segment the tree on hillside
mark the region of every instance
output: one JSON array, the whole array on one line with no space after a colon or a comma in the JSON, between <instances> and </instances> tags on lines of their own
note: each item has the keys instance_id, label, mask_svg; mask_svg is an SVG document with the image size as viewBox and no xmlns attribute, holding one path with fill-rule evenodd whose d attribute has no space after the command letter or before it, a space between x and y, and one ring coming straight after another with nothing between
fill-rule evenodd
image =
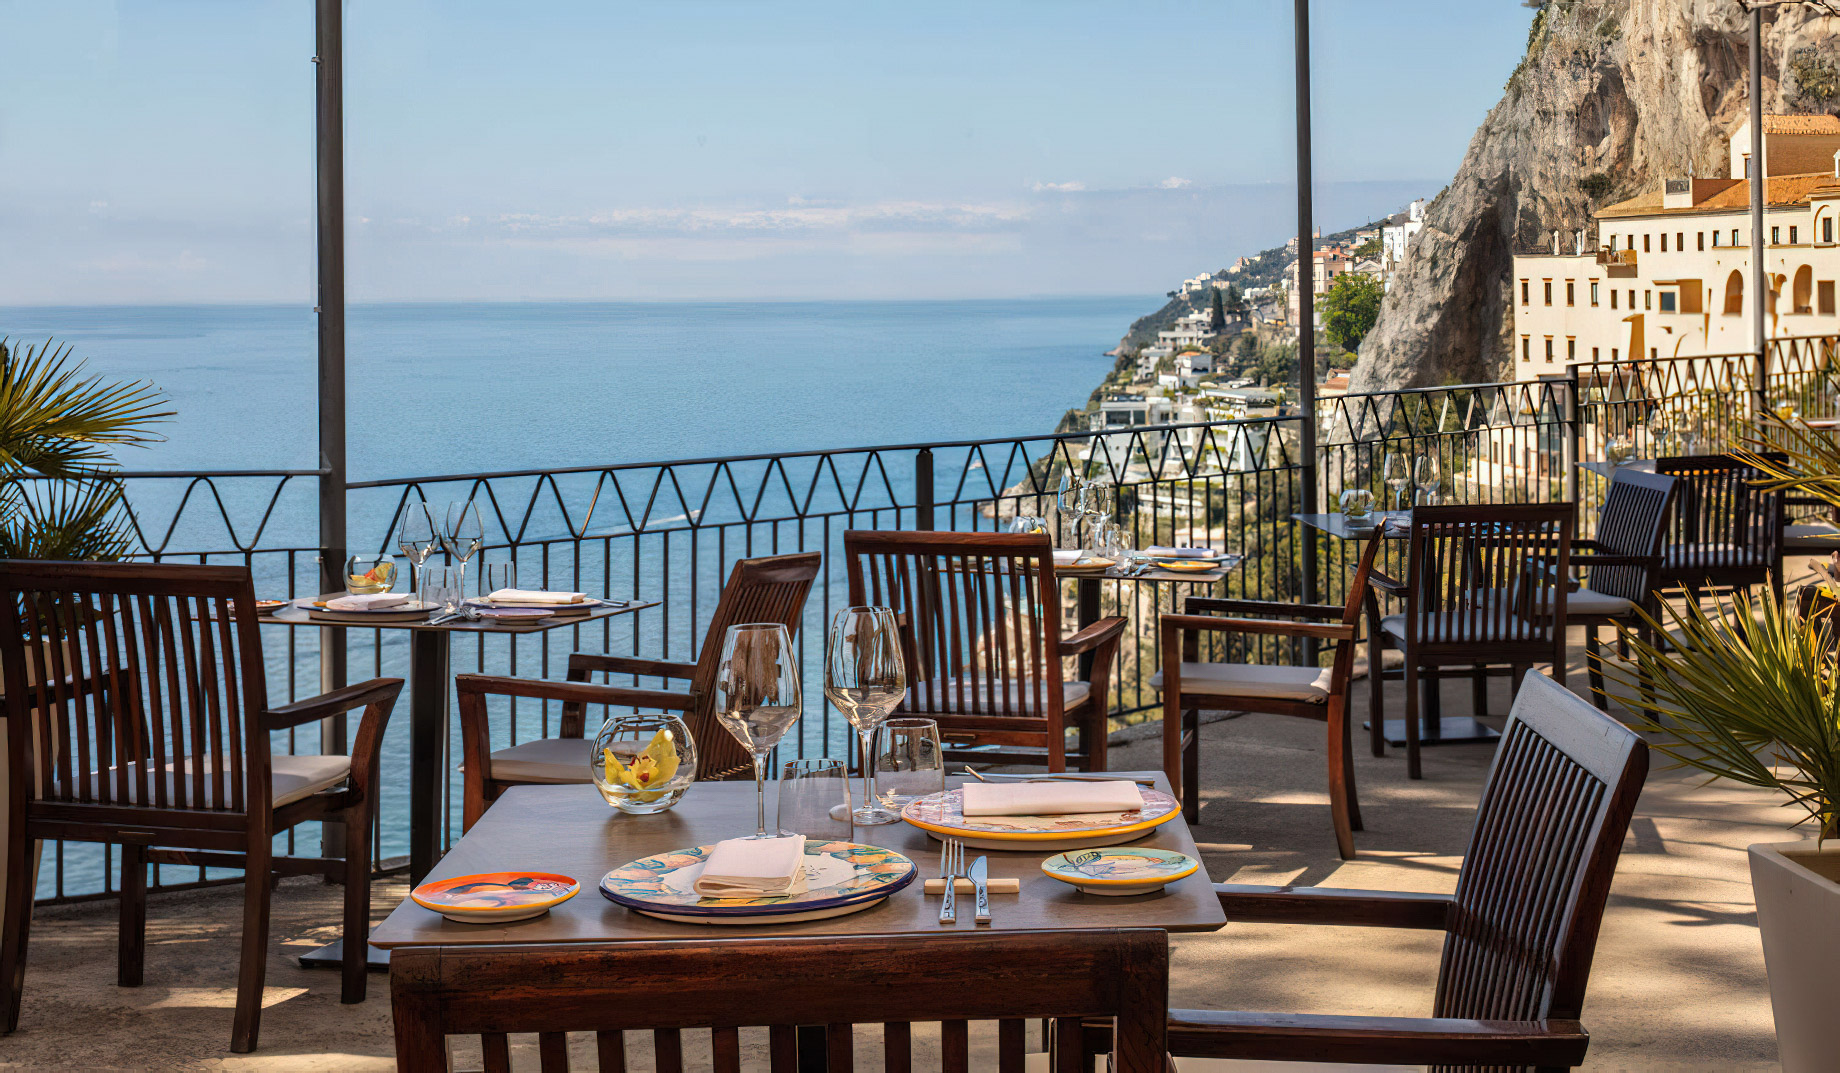
<instances>
[{"instance_id":1,"label":"tree on hillside","mask_svg":"<svg viewBox=\"0 0 1840 1073\"><path fill-rule=\"evenodd\" d=\"M1226 323L1222 292L1219 288L1212 289L1210 320L1210 331L1217 332L1224 330Z\"/></svg>"},{"instance_id":2,"label":"tree on hillside","mask_svg":"<svg viewBox=\"0 0 1840 1073\"><path fill-rule=\"evenodd\" d=\"M1245 304L1244 295L1236 284L1229 283L1227 287L1224 302L1225 311L1230 314L1237 315L1243 315L1245 311Z\"/></svg>"},{"instance_id":3,"label":"tree on hillside","mask_svg":"<svg viewBox=\"0 0 1840 1073\"><path fill-rule=\"evenodd\" d=\"M1345 350L1354 351L1377 321L1384 289L1381 283L1371 276L1349 273L1336 278L1321 302L1321 313L1324 335L1331 342Z\"/></svg>"}]
</instances>

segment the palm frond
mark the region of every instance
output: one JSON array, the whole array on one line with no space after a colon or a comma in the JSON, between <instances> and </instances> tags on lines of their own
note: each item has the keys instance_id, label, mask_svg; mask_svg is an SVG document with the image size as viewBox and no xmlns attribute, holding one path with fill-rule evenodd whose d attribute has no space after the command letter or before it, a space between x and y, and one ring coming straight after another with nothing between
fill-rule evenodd
<instances>
[{"instance_id":1,"label":"palm frond","mask_svg":"<svg viewBox=\"0 0 1840 1073\"><path fill-rule=\"evenodd\" d=\"M86 472L114 462L110 446L143 445L158 439L145 426L174 416L172 411L159 409L165 398L149 381L110 382L83 375L84 363L72 360L69 345L11 346L0 338L0 475L29 472L51 477L83 477Z\"/></svg>"},{"instance_id":2,"label":"palm frond","mask_svg":"<svg viewBox=\"0 0 1840 1073\"><path fill-rule=\"evenodd\" d=\"M126 557L133 551L133 535L119 483L94 474L78 479L0 482L0 559L112 561Z\"/></svg>"}]
</instances>

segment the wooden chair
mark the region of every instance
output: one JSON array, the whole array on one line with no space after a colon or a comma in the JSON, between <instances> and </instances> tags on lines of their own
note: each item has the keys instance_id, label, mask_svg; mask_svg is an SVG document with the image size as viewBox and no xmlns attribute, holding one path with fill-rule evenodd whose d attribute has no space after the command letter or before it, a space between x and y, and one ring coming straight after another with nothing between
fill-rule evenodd
<instances>
[{"instance_id":1,"label":"wooden chair","mask_svg":"<svg viewBox=\"0 0 1840 1073\"><path fill-rule=\"evenodd\" d=\"M702 939L698 941L400 948L393 955L391 981L398 1067L404 1073L446 1073L448 1036L481 1035L487 1073L510 1070L507 1034L536 1032L543 1073L568 1070L566 1032L595 1032L600 1071L626 1071L624 1030L651 1030L659 1073L682 1073L684 1030L710 1029L714 1071L740 1073L742 1048L738 1028L768 1027L770 1069L778 1073L797 1070L796 1026L827 1026L828 1068L834 1073L851 1070L854 1023L880 1025L888 1071L909 1069L913 1022L940 1022L944 1070L964 1073L969 1067L968 1020L998 1020L998 1070L1021 1073L1026 1019L1054 1018L1057 1070L1078 1071L1084 1018L1091 1036L1115 1037L1118 1073L1164 1073L1167 1008L1167 935L1144 930L953 933L854 938L841 947L835 938Z\"/></svg>"},{"instance_id":2,"label":"wooden chair","mask_svg":"<svg viewBox=\"0 0 1840 1073\"><path fill-rule=\"evenodd\" d=\"M893 607L903 620L903 652L910 684L902 714L937 720L947 760L1047 765L1048 771L1062 771L1070 763L1083 770L1105 770L1110 674L1126 618L1107 617L1064 639L1060 632L1061 601L1048 538L1038 534L1015 534L855 530L844 533L851 603ZM1064 661L1087 652L1094 657L1089 681L1067 680ZM1064 728L1076 727L1080 738L1073 752L1067 751Z\"/></svg>"},{"instance_id":3,"label":"wooden chair","mask_svg":"<svg viewBox=\"0 0 1840 1073\"><path fill-rule=\"evenodd\" d=\"M1161 616L1162 669L1150 681L1164 693L1163 765L1191 823L1198 820L1198 735L1200 710L1260 712L1326 721L1331 814L1338 850L1343 859L1355 857L1353 831L1362 829L1353 768L1347 696L1364 593L1381 539L1368 540L1342 606L1189 597L1182 613ZM1255 664L1199 662L1199 638L1204 631L1315 639L1335 644L1332 666L1275 667ZM1250 616L1283 616L1277 619Z\"/></svg>"},{"instance_id":4,"label":"wooden chair","mask_svg":"<svg viewBox=\"0 0 1840 1073\"><path fill-rule=\"evenodd\" d=\"M1598 932L1625 833L1648 771L1647 747L1640 737L1542 674L1528 673L1487 776L1454 895L1340 889L1215 885L1224 911L1233 921L1430 929L1446 933L1430 1018L1328 1016L1284 1013L1171 1010L1168 1045L1175 1056L1342 1063L1425 1064L1441 1071L1571 1068L1583 1062L1590 1039L1579 1022ZM1103 1050L1107 1037L1098 1030L1089 1035L1089 1050Z\"/></svg>"},{"instance_id":5,"label":"wooden chair","mask_svg":"<svg viewBox=\"0 0 1840 1073\"><path fill-rule=\"evenodd\" d=\"M1637 609L1656 617L1659 610L1658 588L1667 528L1679 482L1672 477L1624 468L1615 471L1592 538L1573 541L1573 564L1588 571L1587 583L1569 592L1565 600L1568 624L1584 626L1589 680L1597 705L1608 710L1601 668L1602 652L1598 629L1632 624L1644 631Z\"/></svg>"},{"instance_id":6,"label":"wooden chair","mask_svg":"<svg viewBox=\"0 0 1840 1073\"><path fill-rule=\"evenodd\" d=\"M1662 587L1683 589L1696 601L1705 590L1749 589L1755 585L1772 584L1780 600L1784 504L1782 493L1757 487L1767 476L1742 460L1729 455L1663 457L1656 460L1656 473L1676 477L1680 482L1675 520L1658 581Z\"/></svg>"},{"instance_id":7,"label":"wooden chair","mask_svg":"<svg viewBox=\"0 0 1840 1073\"><path fill-rule=\"evenodd\" d=\"M1570 550L1575 524L1574 503L1504 504L1418 507L1412 513L1407 555L1407 579L1402 583L1374 570L1370 580L1375 588L1406 600L1406 612L1382 617L1378 639L1382 647L1401 648L1405 657L1401 671L1370 671L1370 717L1376 729L1382 724L1382 680L1404 678L1408 776L1422 778L1419 723L1422 683L1425 715L1434 721L1440 717L1439 681L1446 677L1472 677L1480 696L1485 675L1507 673L1518 682L1533 662L1549 662L1562 683L1567 615L1567 586L1556 580L1570 577Z\"/></svg>"},{"instance_id":8,"label":"wooden chair","mask_svg":"<svg viewBox=\"0 0 1840 1073\"><path fill-rule=\"evenodd\" d=\"M616 687L615 692L565 691L559 684L475 675L458 676L457 682L465 682L458 697L464 756L464 826L469 827L509 785L590 782L585 703L603 703L684 711L699 752L699 780L752 777L752 756L714 719L715 678L724 636L730 625L752 622L777 622L797 634L809 590L821 567L820 552L737 560L721 593L694 664L601 653L572 653L566 675L570 682L587 683L594 672L688 681L689 688L682 692ZM538 738L493 752L485 698L492 695L563 701L556 738Z\"/></svg>"},{"instance_id":9,"label":"wooden chair","mask_svg":"<svg viewBox=\"0 0 1840 1073\"><path fill-rule=\"evenodd\" d=\"M244 869L243 937L231 1050L249 1052L257 1043L266 964L272 875L317 874L344 883L342 1002L365 999L372 815L378 795L378 756L385 725L403 681L381 678L271 709L250 572L242 566L0 561L0 673L9 725L35 731L9 734L10 812L7 883L0 925L0 979L5 980L4 1032L18 1025L33 894L28 856L34 839L120 844L119 984L138 987L142 983L147 862ZM351 756L271 755L270 733L335 717L364 708ZM343 822L343 858L272 856L272 837L302 822ZM29 758L25 743L34 737L64 745Z\"/></svg>"}]
</instances>

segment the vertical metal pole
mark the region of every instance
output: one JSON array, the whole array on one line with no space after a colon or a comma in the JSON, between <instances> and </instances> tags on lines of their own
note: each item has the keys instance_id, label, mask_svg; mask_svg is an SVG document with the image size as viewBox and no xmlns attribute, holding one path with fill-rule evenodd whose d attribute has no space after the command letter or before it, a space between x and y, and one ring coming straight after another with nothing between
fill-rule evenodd
<instances>
[{"instance_id":1,"label":"vertical metal pole","mask_svg":"<svg viewBox=\"0 0 1840 1073\"><path fill-rule=\"evenodd\" d=\"M343 567L346 551L345 279L342 82L342 0L316 0L316 113L318 321L318 405L320 468L318 504L319 520L320 593L344 588ZM321 686L330 690L346 683L347 653L343 628L322 630ZM345 753L345 720L341 717L322 723L322 747L329 753Z\"/></svg>"},{"instance_id":2,"label":"vertical metal pole","mask_svg":"<svg viewBox=\"0 0 1840 1073\"><path fill-rule=\"evenodd\" d=\"M1300 440L1301 488L1304 512L1318 512L1317 425L1314 375L1313 218L1313 177L1311 119L1311 78L1309 22L1309 0L1294 0L1297 213L1299 234L1297 286L1300 311L1298 333L1299 396L1302 421ZM1318 603L1317 542L1307 527L1298 527L1302 542L1302 598L1305 603Z\"/></svg>"},{"instance_id":3,"label":"vertical metal pole","mask_svg":"<svg viewBox=\"0 0 1840 1073\"><path fill-rule=\"evenodd\" d=\"M1583 433L1581 418L1582 400L1578 364L1568 366L1568 377L1560 382L1565 393L1564 414L1566 433L1562 448L1563 494L1566 501L1577 504L1579 496L1577 464L1582 458L1581 442ZM1578 512L1579 521L1583 520L1585 512ZM1600 427L1600 438L1606 431L1606 427ZM1597 374L1594 366L1592 376Z\"/></svg>"},{"instance_id":4,"label":"vertical metal pole","mask_svg":"<svg viewBox=\"0 0 1840 1073\"><path fill-rule=\"evenodd\" d=\"M1768 174L1764 154L1762 83L1762 8L1753 5L1750 10L1750 43L1749 72L1751 164L1750 189L1751 244L1754 316L1753 414L1767 409L1768 345L1767 306L1769 290L1769 274L1765 259L1765 194Z\"/></svg>"},{"instance_id":5,"label":"vertical metal pole","mask_svg":"<svg viewBox=\"0 0 1840 1073\"><path fill-rule=\"evenodd\" d=\"M935 513L934 458L930 448L921 448L917 453L915 461L915 528L920 531L930 531L936 528Z\"/></svg>"}]
</instances>

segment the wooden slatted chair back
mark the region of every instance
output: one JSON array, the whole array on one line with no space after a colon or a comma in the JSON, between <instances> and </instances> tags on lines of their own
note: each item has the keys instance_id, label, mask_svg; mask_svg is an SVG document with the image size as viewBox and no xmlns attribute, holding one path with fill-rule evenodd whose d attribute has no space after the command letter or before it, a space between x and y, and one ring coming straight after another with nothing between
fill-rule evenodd
<instances>
[{"instance_id":1,"label":"wooden slatted chair back","mask_svg":"<svg viewBox=\"0 0 1840 1073\"><path fill-rule=\"evenodd\" d=\"M1653 557L1660 555L1678 486L1676 478L1656 473L1646 473L1624 467L1616 470L1598 516L1594 538L1601 552L1614 556ZM1648 606L1656 581L1656 568L1632 565L1592 567L1589 586L1594 592L1629 600L1639 606Z\"/></svg>"},{"instance_id":2,"label":"wooden slatted chair back","mask_svg":"<svg viewBox=\"0 0 1840 1073\"><path fill-rule=\"evenodd\" d=\"M1052 548L1045 535L898 531L848 531L844 536L851 603L892 607L905 618L904 653L910 684L906 710L959 719L962 725L993 718L1024 721L1039 733L1063 711L1063 670L1059 661L1060 605L1052 564Z\"/></svg>"},{"instance_id":3,"label":"wooden slatted chair back","mask_svg":"<svg viewBox=\"0 0 1840 1073\"><path fill-rule=\"evenodd\" d=\"M1766 479L1763 473L1739 458L1728 455L1662 457L1656 460L1656 473L1677 477L1680 485L1668 553L1667 575L1692 586L1703 581L1716 586L1763 584L1780 560L1784 506L1781 492L1759 488L1755 482ZM1785 456L1774 454L1765 456L1782 461Z\"/></svg>"},{"instance_id":4,"label":"wooden slatted chair back","mask_svg":"<svg viewBox=\"0 0 1840 1073\"><path fill-rule=\"evenodd\" d=\"M1512 663L1563 659L1565 593L1574 520L1572 503L1550 504L1496 504L1415 508L1413 512L1408 549L1407 644L1421 661Z\"/></svg>"},{"instance_id":5,"label":"wooden slatted chair back","mask_svg":"<svg viewBox=\"0 0 1840 1073\"><path fill-rule=\"evenodd\" d=\"M1580 1014L1601 918L1624 837L1648 769L1647 746L1638 735L1544 675L1532 671L1524 679L1486 780L1458 883L1442 960L1433 1016L1493 1020L1576 1019Z\"/></svg>"},{"instance_id":6,"label":"wooden slatted chair back","mask_svg":"<svg viewBox=\"0 0 1840 1073\"><path fill-rule=\"evenodd\" d=\"M268 736L254 729L268 702L250 571L242 566L0 561L0 664L9 724L32 727L38 748L27 750L27 735L9 734L11 771L21 771L30 751L35 794L41 802L108 808L126 807L265 814L271 798Z\"/></svg>"},{"instance_id":7,"label":"wooden slatted chair back","mask_svg":"<svg viewBox=\"0 0 1840 1073\"><path fill-rule=\"evenodd\" d=\"M480 1035L486 1073L509 1073L509 1033L536 1033L542 1073L562 1073L569 1068L566 1033L594 1033L595 1069L622 1073L629 1068L625 1032L650 1030L656 1071L683 1073L686 1035L707 1031L715 1073L740 1073L743 1049L740 1030L765 1028L770 1068L776 1073L799 1070L794 1026L823 1025L830 1073L853 1070L853 1024L876 1024L882 1029L886 1070L911 1069L914 1022L939 1022L943 1070L964 1073L970 1068L969 1026L972 1021L997 1021L998 1071L1021 1073L1027 1019L1053 1018L1058 1070L1079 1069L1081 1017L1115 1019L1115 1069L1123 1073L1164 1073L1167 1015L1167 936L1158 929L908 935L854 940L844 949L824 938L717 939L692 944L679 942L398 948L390 972L399 1071L446 1073L448 1037Z\"/></svg>"}]
</instances>

